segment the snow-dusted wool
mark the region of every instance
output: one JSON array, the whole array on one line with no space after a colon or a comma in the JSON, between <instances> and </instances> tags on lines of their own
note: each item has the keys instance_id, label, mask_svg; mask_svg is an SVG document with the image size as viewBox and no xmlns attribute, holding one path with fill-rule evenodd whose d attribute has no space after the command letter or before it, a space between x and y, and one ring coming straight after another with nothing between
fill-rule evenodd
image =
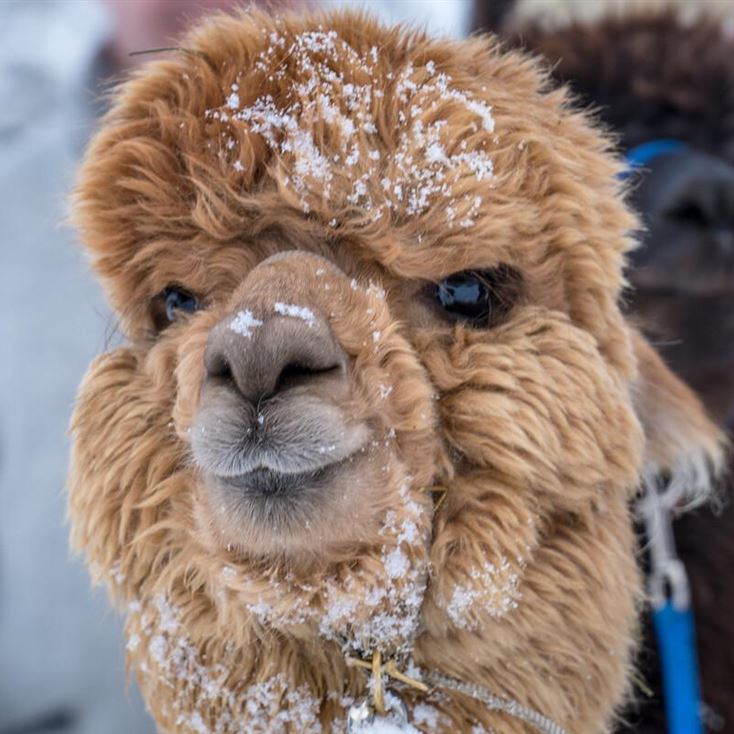
<instances>
[{"instance_id":1,"label":"snow-dusted wool","mask_svg":"<svg viewBox=\"0 0 734 734\"><path fill-rule=\"evenodd\" d=\"M617 306L624 259L636 221L621 202L618 164L584 115L569 110L563 90L550 91L533 61L500 51L487 38L448 43L348 12L276 18L252 11L213 18L185 38L174 56L151 64L123 85L84 161L75 201L75 220L130 342L96 359L81 388L72 428L74 442L70 483L72 538L127 615L128 658L161 731L202 734L344 731L347 708L369 690L365 675L345 659L380 653L417 678L422 667L476 684L533 708L573 732L604 733L627 690L639 590L628 504L645 462L662 467L716 454L716 436L697 404L625 322ZM346 356L345 396L318 398L349 424L363 425L358 453L343 458L357 468L315 515L280 535L216 502L193 447L205 430L220 431L218 421L200 422L206 341L218 326L244 350L252 348L275 318L308 340L326 330ZM491 323L469 325L442 317L429 285L466 269L516 274L510 303ZM404 691L412 726L420 732L525 732L520 722L451 691L424 696ZM195 295L202 307L156 334L152 311L172 285ZM317 428L301 423L300 446L324 462L342 450L343 441L322 421ZM255 406L254 429L274 430L267 404Z\"/></svg>"}]
</instances>

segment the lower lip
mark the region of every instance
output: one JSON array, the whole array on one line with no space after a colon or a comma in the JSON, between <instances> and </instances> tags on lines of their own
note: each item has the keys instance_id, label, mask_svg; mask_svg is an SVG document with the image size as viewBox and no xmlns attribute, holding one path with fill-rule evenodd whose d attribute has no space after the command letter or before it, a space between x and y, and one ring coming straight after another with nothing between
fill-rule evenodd
<instances>
[{"instance_id":1,"label":"lower lip","mask_svg":"<svg viewBox=\"0 0 734 734\"><path fill-rule=\"evenodd\" d=\"M234 477L220 478L221 482L227 486L245 493L267 497L286 497L307 488L315 488L322 484L327 475L332 473L333 465L311 472L306 472L291 474L286 474L263 468L259 469Z\"/></svg>"}]
</instances>

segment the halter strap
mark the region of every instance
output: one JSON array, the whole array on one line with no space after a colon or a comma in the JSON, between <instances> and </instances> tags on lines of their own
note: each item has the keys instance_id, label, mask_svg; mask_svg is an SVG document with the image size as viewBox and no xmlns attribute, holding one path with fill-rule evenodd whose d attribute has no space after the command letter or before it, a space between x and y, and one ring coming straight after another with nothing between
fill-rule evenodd
<instances>
[{"instance_id":1,"label":"halter strap","mask_svg":"<svg viewBox=\"0 0 734 734\"><path fill-rule=\"evenodd\" d=\"M646 142L630 149L625 156L627 163L627 168L618 175L619 180L624 180L628 178L638 169L643 168L656 158L665 155L681 152L689 148L686 144L673 139L660 139Z\"/></svg>"},{"instance_id":2,"label":"halter strap","mask_svg":"<svg viewBox=\"0 0 734 734\"><path fill-rule=\"evenodd\" d=\"M377 715L383 715L386 711L386 702L389 695L393 707L399 714L403 724L407 724L407 709L400 698L384 690L383 674L409 686L428 696L437 691L444 690L452 690L481 702L490 710L499 711L528 724L541 734L568 734L564 729L551 719L515 700L496 695L480 685L474 684L431 670L420 670L420 680L407 676L399 671L393 660L382 665L382 658L379 652L374 652L371 662L349 657L345 658L348 666L362 668L371 673L371 696L351 707L348 717L348 734L360 734L368 730L373 718L372 707Z\"/></svg>"},{"instance_id":3,"label":"halter strap","mask_svg":"<svg viewBox=\"0 0 734 734\"><path fill-rule=\"evenodd\" d=\"M471 684L433 671L425 671L424 680L436 688L453 690L481 702L490 710L502 712L528 724L541 734L567 734L566 730L551 719L538 712L514 700L498 696L484 688L475 684Z\"/></svg>"},{"instance_id":4,"label":"halter strap","mask_svg":"<svg viewBox=\"0 0 734 734\"><path fill-rule=\"evenodd\" d=\"M631 169L642 167L648 164L656 158L661 156L684 151L688 146L683 142L673 139L660 139L647 142L634 147L628 151L626 158L630 168Z\"/></svg>"}]
</instances>

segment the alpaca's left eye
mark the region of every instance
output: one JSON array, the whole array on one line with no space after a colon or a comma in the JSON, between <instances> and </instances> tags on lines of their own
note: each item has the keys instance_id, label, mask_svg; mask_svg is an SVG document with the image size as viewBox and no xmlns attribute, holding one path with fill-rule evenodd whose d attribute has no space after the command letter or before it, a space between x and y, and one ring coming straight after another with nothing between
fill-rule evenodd
<instances>
[{"instance_id":1,"label":"alpaca's left eye","mask_svg":"<svg viewBox=\"0 0 734 734\"><path fill-rule=\"evenodd\" d=\"M155 297L152 302L151 308L154 325L157 331L161 331L169 324L174 322L181 313L192 313L199 309L200 304L198 298L180 286L170 286Z\"/></svg>"},{"instance_id":2,"label":"alpaca's left eye","mask_svg":"<svg viewBox=\"0 0 734 734\"><path fill-rule=\"evenodd\" d=\"M434 295L436 300L446 314L453 319L467 322L474 326L485 327L492 325L507 313L516 299L519 281L519 275L515 269L506 266L481 271L465 271L446 277L436 285Z\"/></svg>"},{"instance_id":3,"label":"alpaca's left eye","mask_svg":"<svg viewBox=\"0 0 734 734\"><path fill-rule=\"evenodd\" d=\"M175 320L177 316L177 312L193 313L198 309L199 303L197 298L181 288L173 287L166 290L165 306L167 319L171 322Z\"/></svg>"}]
</instances>

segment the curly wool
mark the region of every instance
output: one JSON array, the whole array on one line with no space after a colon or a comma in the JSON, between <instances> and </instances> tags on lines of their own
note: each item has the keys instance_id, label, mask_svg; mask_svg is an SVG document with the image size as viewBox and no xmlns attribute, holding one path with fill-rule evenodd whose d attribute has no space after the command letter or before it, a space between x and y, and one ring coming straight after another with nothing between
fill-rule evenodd
<instances>
[{"instance_id":1,"label":"curly wool","mask_svg":"<svg viewBox=\"0 0 734 734\"><path fill-rule=\"evenodd\" d=\"M716 435L692 395L664 414L681 425L675 440L644 440L633 393L654 380L664 386L645 409L650 426L667 396L662 362L638 372L638 342L617 308L624 258L637 222L622 203L617 162L584 116L569 110L563 90L550 90L534 62L479 38L457 45L346 13L278 18L252 11L214 18L188 36L174 59L153 63L123 85L85 159L75 201L75 218L94 266L122 320L130 344L98 358L83 381L72 426L74 441L70 482L72 540L127 614L128 658L160 730L182 732L342 732L346 707L366 690L361 672L346 665L345 655L382 653L489 688L541 712L573 732L606 732L627 691L640 587L628 506L646 459L662 464L684 452L715 454ZM321 313L350 361L351 412L373 426L370 472L349 515L298 538L310 551L287 557L243 552L214 533L205 485L193 464L188 431L197 413L207 335L216 323L235 314L245 293L263 314L289 305L291 315ZM421 288L456 271L502 265L522 273L522 294L503 321L485 330L450 324L419 307ZM508 733L526 731L520 722L449 691L426 702L405 694L416 724L425 732L467 731L474 725ZM156 336L148 304L170 282L185 285L206 307ZM687 428L686 412L701 417L698 426ZM257 328L249 316L237 328Z\"/></svg>"}]
</instances>

